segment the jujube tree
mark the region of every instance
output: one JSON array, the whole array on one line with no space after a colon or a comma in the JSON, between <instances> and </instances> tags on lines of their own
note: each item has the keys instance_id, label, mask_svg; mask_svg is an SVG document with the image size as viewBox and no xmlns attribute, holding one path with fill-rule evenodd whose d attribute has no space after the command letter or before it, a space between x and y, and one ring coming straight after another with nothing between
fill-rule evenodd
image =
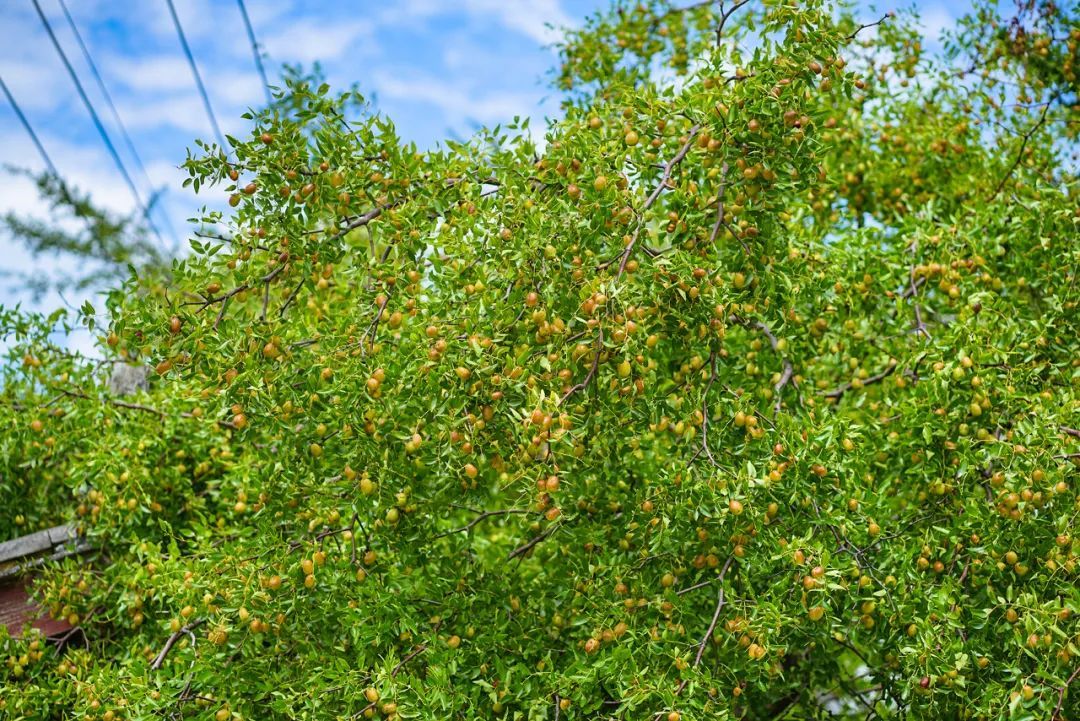
<instances>
[{"instance_id":1,"label":"jujube tree","mask_svg":"<svg viewBox=\"0 0 1080 721\"><path fill-rule=\"evenodd\" d=\"M54 650L9 640L3 708L14 717L417 718L1073 718L1077 712L1077 566L1078 350L1077 11L1048 2L1024 3L1008 19L981 5L931 57L906 14L861 19L828 3L730 2L619 4L566 36L554 82L566 95L562 116L539 133L521 119L427 151L399 140L389 119L325 88L293 81L286 102L251 116L251 133L225 149L205 145L185 163L193 191L228 197L230 213L205 215L228 232L195 240L164 283L135 277L108 296L105 353L157 370L146 397L119 398L103 392L99 369L49 343L48 323L12 316L20 341L4 378L6 472L59 500L19 509L38 526L71 514L99 551L49 567L37 589L54 614L83 627L88 643Z\"/></svg>"}]
</instances>

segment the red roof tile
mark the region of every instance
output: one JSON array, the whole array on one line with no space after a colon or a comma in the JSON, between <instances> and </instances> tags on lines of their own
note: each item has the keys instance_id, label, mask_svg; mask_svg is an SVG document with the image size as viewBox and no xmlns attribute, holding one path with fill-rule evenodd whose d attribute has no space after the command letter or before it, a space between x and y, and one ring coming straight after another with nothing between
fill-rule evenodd
<instances>
[{"instance_id":1,"label":"red roof tile","mask_svg":"<svg viewBox=\"0 0 1080 721\"><path fill-rule=\"evenodd\" d=\"M0 621L12 636L20 636L28 622L47 636L51 636L68 630L72 627L65 621L52 619L30 598L22 579L0 586Z\"/></svg>"}]
</instances>

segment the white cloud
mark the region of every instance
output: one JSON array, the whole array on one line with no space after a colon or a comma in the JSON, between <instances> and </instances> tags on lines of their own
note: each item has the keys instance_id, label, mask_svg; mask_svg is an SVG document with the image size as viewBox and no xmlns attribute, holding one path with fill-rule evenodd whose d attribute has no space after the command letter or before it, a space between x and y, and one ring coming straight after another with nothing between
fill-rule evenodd
<instances>
[{"instance_id":1,"label":"white cloud","mask_svg":"<svg viewBox=\"0 0 1080 721\"><path fill-rule=\"evenodd\" d=\"M8 61L3 63L2 72L5 82L21 107L26 112L55 110L67 99L73 99L74 88L59 63L31 61Z\"/></svg>"},{"instance_id":2,"label":"white cloud","mask_svg":"<svg viewBox=\"0 0 1080 721\"><path fill-rule=\"evenodd\" d=\"M919 24L924 31L924 35L933 45L940 45L944 32L955 28L957 19L950 13L947 7L939 4L935 4L919 10Z\"/></svg>"},{"instance_id":3,"label":"white cloud","mask_svg":"<svg viewBox=\"0 0 1080 721\"><path fill-rule=\"evenodd\" d=\"M130 90L140 92L182 91L190 91L194 89L194 79L187 61L179 54L143 56L136 58L122 56L112 56L104 64L103 70L107 72L110 78L116 79Z\"/></svg>"},{"instance_id":4,"label":"white cloud","mask_svg":"<svg viewBox=\"0 0 1080 721\"><path fill-rule=\"evenodd\" d=\"M13 7L3 11L0 20L0 73L24 110L56 110L73 97L74 89L64 67L59 59L36 14L29 3L10 3ZM58 26L54 20L49 19L63 44L66 40L65 27Z\"/></svg>"},{"instance_id":5,"label":"white cloud","mask_svg":"<svg viewBox=\"0 0 1080 721\"><path fill-rule=\"evenodd\" d=\"M336 22L328 20L320 21L301 19L287 23L284 27L261 38L260 42L275 61L310 63L317 61L333 61L347 54L363 57L371 54L375 42L374 29L369 21Z\"/></svg>"},{"instance_id":6,"label":"white cloud","mask_svg":"<svg viewBox=\"0 0 1080 721\"><path fill-rule=\"evenodd\" d=\"M386 9L379 18L380 24L393 24L410 23L438 16L465 14L475 25L499 25L544 45L555 42L562 37L562 29L576 25L572 18L564 11L559 0L462 0L456 3L449 3L442 0L401 0L391 8Z\"/></svg>"},{"instance_id":7,"label":"white cloud","mask_svg":"<svg viewBox=\"0 0 1080 721\"><path fill-rule=\"evenodd\" d=\"M510 121L515 115L528 115L539 100L535 95L503 92L481 95L466 90L450 82L429 77L406 79L381 71L371 78L379 96L401 100L426 103L435 106L452 122L471 120L489 123Z\"/></svg>"},{"instance_id":8,"label":"white cloud","mask_svg":"<svg viewBox=\"0 0 1080 721\"><path fill-rule=\"evenodd\" d=\"M192 45L215 38L222 38L223 25L231 28L235 26L238 39L243 30L239 12L231 2L227 8L211 0L173 0L175 9L186 38ZM175 26L165 0L158 2L145 2L129 4L122 12L135 12L139 22L139 26L148 29L164 41L178 44L179 40Z\"/></svg>"},{"instance_id":9,"label":"white cloud","mask_svg":"<svg viewBox=\"0 0 1080 721\"><path fill-rule=\"evenodd\" d=\"M499 18L504 25L543 44L553 43L562 37L562 29L573 25L571 19L564 13L558 0L533 0L529 2L508 2L504 0L465 0L465 6L475 13L479 13Z\"/></svg>"},{"instance_id":10,"label":"white cloud","mask_svg":"<svg viewBox=\"0 0 1080 721\"><path fill-rule=\"evenodd\" d=\"M41 135L41 142L47 147L61 174L72 184L86 191L91 191L96 202L109 209L119 212L129 212L134 204L134 200L102 145L80 145L50 134ZM32 145L25 141L21 128L12 128L10 132L0 135L0 146L10 146L14 151L5 155L5 161L17 167L41 169L41 162ZM0 213L9 210L31 211L43 208L32 186L9 180L10 176L5 175L5 192L0 195Z\"/></svg>"},{"instance_id":11,"label":"white cloud","mask_svg":"<svg viewBox=\"0 0 1080 721\"><path fill-rule=\"evenodd\" d=\"M118 103L118 109L129 131L171 129L180 130L186 136L192 138L212 138L212 128L200 98L193 92L186 95L179 95L151 101L126 100Z\"/></svg>"}]
</instances>

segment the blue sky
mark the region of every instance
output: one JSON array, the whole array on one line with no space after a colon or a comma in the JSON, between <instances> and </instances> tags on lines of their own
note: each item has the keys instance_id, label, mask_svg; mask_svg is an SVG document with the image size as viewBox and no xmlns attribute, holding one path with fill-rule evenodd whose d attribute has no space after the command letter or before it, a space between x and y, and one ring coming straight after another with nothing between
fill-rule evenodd
<instances>
[{"instance_id":1,"label":"blue sky","mask_svg":"<svg viewBox=\"0 0 1080 721\"><path fill-rule=\"evenodd\" d=\"M395 122L404 137L427 147L446 137L467 136L478 125L507 121L517 114L539 118L557 112L558 99L548 87L545 74L555 62L555 51L545 47L561 35L555 28L579 25L586 16L607 5L607 0L352 0L247 0L247 8L272 77L283 63L322 63L332 86L342 89L354 82ZM195 137L212 138L212 132L164 0L66 0L70 10L116 104L155 189L166 188L156 220L183 240L187 219L204 201L181 188L178 166ZM0 73L32 124L62 175L107 208L130 213L135 201L111 160L29 0L5 0L0 3ZM245 130L240 114L264 98L236 0L173 0L209 93L218 120L227 134ZM144 196L150 188L136 169L99 93L57 0L38 0ZM9 106L0 97L0 163L40 170L44 164ZM47 217L33 186L24 180L0 173L0 213L12 209ZM919 2L927 33L932 37L951 24L968 2ZM6 268L28 268L32 262L22 249L0 235L0 264ZM30 301L28 295L0 279L0 304ZM50 311L63 301L52 295L33 307ZM909 3L878 3L884 10ZM44 269L63 266L46 259ZM82 298L65 299L77 307Z\"/></svg>"}]
</instances>

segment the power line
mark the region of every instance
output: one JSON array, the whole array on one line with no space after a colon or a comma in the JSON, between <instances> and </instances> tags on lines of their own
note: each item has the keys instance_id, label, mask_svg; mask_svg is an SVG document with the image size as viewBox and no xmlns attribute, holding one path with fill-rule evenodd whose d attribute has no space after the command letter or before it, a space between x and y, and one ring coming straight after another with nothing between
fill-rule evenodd
<instances>
[{"instance_id":1,"label":"power line","mask_svg":"<svg viewBox=\"0 0 1080 721\"><path fill-rule=\"evenodd\" d=\"M237 0L240 11L244 22L251 46L256 66L260 76L268 105L272 104L272 98L267 77L258 46L251 21L247 12L244 0Z\"/></svg>"},{"instance_id":2,"label":"power line","mask_svg":"<svg viewBox=\"0 0 1080 721\"><path fill-rule=\"evenodd\" d=\"M97 67L66 5L65 0L57 0L74 35L102 95L125 142L126 146L148 187L153 194L153 184L126 128ZM167 227L171 229L171 225L166 216ZM174 244L178 242L173 233Z\"/></svg>"},{"instance_id":3,"label":"power line","mask_svg":"<svg viewBox=\"0 0 1080 721\"><path fill-rule=\"evenodd\" d=\"M166 0L173 22L178 34L184 52L186 56L207 113L221 148L223 152L228 153L228 148L213 111L209 96L203 83L193 56L187 41L174 5L173 0Z\"/></svg>"},{"instance_id":4,"label":"power line","mask_svg":"<svg viewBox=\"0 0 1080 721\"><path fill-rule=\"evenodd\" d=\"M90 115L97 130L135 199L144 219L159 241L164 244L162 237L149 215L148 211L133 181L83 87L74 69L59 43L51 26L41 8L39 0L32 0L39 17L57 52L68 72L80 96Z\"/></svg>"},{"instance_id":5,"label":"power line","mask_svg":"<svg viewBox=\"0 0 1080 721\"><path fill-rule=\"evenodd\" d=\"M59 173L36 133L8 88L4 82L2 77L0 77L0 87L13 109L16 115L27 132L30 136L34 144L50 172L53 176L59 179Z\"/></svg>"},{"instance_id":6,"label":"power line","mask_svg":"<svg viewBox=\"0 0 1080 721\"><path fill-rule=\"evenodd\" d=\"M152 184L139 155L134 146L123 122L86 45L68 9L64 0L57 0L74 35L101 93L105 100L119 129L127 147L148 186L152 188Z\"/></svg>"}]
</instances>

